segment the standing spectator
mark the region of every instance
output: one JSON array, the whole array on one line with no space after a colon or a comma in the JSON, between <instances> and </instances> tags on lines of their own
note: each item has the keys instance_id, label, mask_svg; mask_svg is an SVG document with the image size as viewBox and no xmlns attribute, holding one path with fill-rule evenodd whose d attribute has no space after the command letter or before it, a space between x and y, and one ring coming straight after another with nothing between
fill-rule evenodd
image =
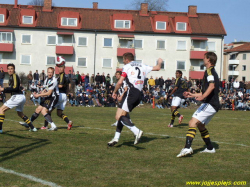
<instances>
[{"instance_id":1,"label":"standing spectator","mask_svg":"<svg viewBox=\"0 0 250 187\"><path fill-rule=\"evenodd\" d=\"M106 85L106 89L109 88L110 84L111 86L111 81L110 74L107 74L106 79L105 77Z\"/></svg>"},{"instance_id":2,"label":"standing spectator","mask_svg":"<svg viewBox=\"0 0 250 187\"><path fill-rule=\"evenodd\" d=\"M40 73L39 77L41 85L45 84L44 83L45 77L46 79L46 73L45 75L44 70L42 70L42 73Z\"/></svg>"},{"instance_id":3,"label":"standing spectator","mask_svg":"<svg viewBox=\"0 0 250 187\"><path fill-rule=\"evenodd\" d=\"M246 92L247 93L249 93L250 95L250 82L246 82L245 86Z\"/></svg>"},{"instance_id":4,"label":"standing spectator","mask_svg":"<svg viewBox=\"0 0 250 187\"><path fill-rule=\"evenodd\" d=\"M222 82L220 78L219 81L219 88L222 92Z\"/></svg>"},{"instance_id":5,"label":"standing spectator","mask_svg":"<svg viewBox=\"0 0 250 187\"><path fill-rule=\"evenodd\" d=\"M222 84L222 91L226 90L225 89L225 85L226 83L225 79L223 79Z\"/></svg>"},{"instance_id":6,"label":"standing spectator","mask_svg":"<svg viewBox=\"0 0 250 187\"><path fill-rule=\"evenodd\" d=\"M155 86L155 81L152 76L151 76L149 80L148 81L149 86L149 90L151 90L151 88Z\"/></svg>"},{"instance_id":7,"label":"standing spectator","mask_svg":"<svg viewBox=\"0 0 250 187\"><path fill-rule=\"evenodd\" d=\"M32 71L29 71L29 74L27 76L28 81L27 90L29 90L29 88L32 83L33 78Z\"/></svg>"},{"instance_id":8,"label":"standing spectator","mask_svg":"<svg viewBox=\"0 0 250 187\"><path fill-rule=\"evenodd\" d=\"M104 71L101 77L101 83L104 87L106 84L106 79Z\"/></svg>"},{"instance_id":9,"label":"standing spectator","mask_svg":"<svg viewBox=\"0 0 250 187\"><path fill-rule=\"evenodd\" d=\"M85 77L85 86L87 86L88 85L90 80L89 77L89 73L87 73Z\"/></svg>"},{"instance_id":10,"label":"standing spectator","mask_svg":"<svg viewBox=\"0 0 250 187\"><path fill-rule=\"evenodd\" d=\"M171 86L171 81L169 77L165 80L165 89L167 93L169 90L170 84Z\"/></svg>"},{"instance_id":11,"label":"standing spectator","mask_svg":"<svg viewBox=\"0 0 250 187\"><path fill-rule=\"evenodd\" d=\"M242 91L240 92L244 92L244 83L245 82L241 81L238 83L240 84L239 89Z\"/></svg>"},{"instance_id":12,"label":"standing spectator","mask_svg":"<svg viewBox=\"0 0 250 187\"><path fill-rule=\"evenodd\" d=\"M33 77L35 85L37 85L37 84L39 80L39 74L37 69L36 71L33 75Z\"/></svg>"},{"instance_id":13,"label":"standing spectator","mask_svg":"<svg viewBox=\"0 0 250 187\"><path fill-rule=\"evenodd\" d=\"M99 86L101 82L101 77L98 72L96 76L95 75L95 79L96 85L98 85Z\"/></svg>"},{"instance_id":14,"label":"standing spectator","mask_svg":"<svg viewBox=\"0 0 250 187\"><path fill-rule=\"evenodd\" d=\"M75 77L76 85L77 85L81 83L81 74L80 76L79 71L77 71L76 75L75 73Z\"/></svg>"},{"instance_id":15,"label":"standing spectator","mask_svg":"<svg viewBox=\"0 0 250 187\"><path fill-rule=\"evenodd\" d=\"M164 81L163 77L162 75L159 79L159 84L161 91L163 89Z\"/></svg>"},{"instance_id":16,"label":"standing spectator","mask_svg":"<svg viewBox=\"0 0 250 187\"><path fill-rule=\"evenodd\" d=\"M148 85L148 79L147 76L144 80L144 88L146 84L147 87Z\"/></svg>"},{"instance_id":17,"label":"standing spectator","mask_svg":"<svg viewBox=\"0 0 250 187\"><path fill-rule=\"evenodd\" d=\"M5 76L5 72L4 72L2 67L1 66L0 75L0 86L3 87L3 83Z\"/></svg>"},{"instance_id":18,"label":"standing spectator","mask_svg":"<svg viewBox=\"0 0 250 187\"><path fill-rule=\"evenodd\" d=\"M112 81L114 85L115 87L117 82L118 81L115 75L112 77Z\"/></svg>"},{"instance_id":19,"label":"standing spectator","mask_svg":"<svg viewBox=\"0 0 250 187\"><path fill-rule=\"evenodd\" d=\"M159 84L159 80L157 76L155 80L155 84L158 88Z\"/></svg>"},{"instance_id":20,"label":"standing spectator","mask_svg":"<svg viewBox=\"0 0 250 187\"><path fill-rule=\"evenodd\" d=\"M81 83L85 83L85 74L83 72L81 75Z\"/></svg>"},{"instance_id":21,"label":"standing spectator","mask_svg":"<svg viewBox=\"0 0 250 187\"><path fill-rule=\"evenodd\" d=\"M72 79L73 81L73 75L70 69L69 71L68 77L71 83Z\"/></svg>"},{"instance_id":22,"label":"standing spectator","mask_svg":"<svg viewBox=\"0 0 250 187\"><path fill-rule=\"evenodd\" d=\"M237 90L240 88L240 84L237 80L237 78L233 83L233 88Z\"/></svg>"},{"instance_id":23,"label":"standing spectator","mask_svg":"<svg viewBox=\"0 0 250 187\"><path fill-rule=\"evenodd\" d=\"M95 78L93 73L92 76L90 78L90 84L93 85L95 81Z\"/></svg>"},{"instance_id":24,"label":"standing spectator","mask_svg":"<svg viewBox=\"0 0 250 187\"><path fill-rule=\"evenodd\" d=\"M192 82L191 77L189 77L189 80L187 82L188 89L190 90L193 85Z\"/></svg>"}]
</instances>

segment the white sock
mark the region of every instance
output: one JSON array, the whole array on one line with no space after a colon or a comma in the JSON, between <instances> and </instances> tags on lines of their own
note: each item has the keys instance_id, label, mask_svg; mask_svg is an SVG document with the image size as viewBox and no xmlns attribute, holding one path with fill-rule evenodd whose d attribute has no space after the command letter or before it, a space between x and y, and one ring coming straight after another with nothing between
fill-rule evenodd
<instances>
[{"instance_id":1,"label":"white sock","mask_svg":"<svg viewBox=\"0 0 250 187\"><path fill-rule=\"evenodd\" d=\"M138 134L140 130L135 126L131 127L130 130L135 134L133 135L138 135Z\"/></svg>"},{"instance_id":2,"label":"white sock","mask_svg":"<svg viewBox=\"0 0 250 187\"><path fill-rule=\"evenodd\" d=\"M115 124L118 125L118 121L116 121Z\"/></svg>"},{"instance_id":3,"label":"white sock","mask_svg":"<svg viewBox=\"0 0 250 187\"><path fill-rule=\"evenodd\" d=\"M116 132L114 138L114 139L118 139L119 140L121 132L120 134L120 132Z\"/></svg>"},{"instance_id":4,"label":"white sock","mask_svg":"<svg viewBox=\"0 0 250 187\"><path fill-rule=\"evenodd\" d=\"M54 122L50 123L52 128L56 128L56 126Z\"/></svg>"}]
</instances>

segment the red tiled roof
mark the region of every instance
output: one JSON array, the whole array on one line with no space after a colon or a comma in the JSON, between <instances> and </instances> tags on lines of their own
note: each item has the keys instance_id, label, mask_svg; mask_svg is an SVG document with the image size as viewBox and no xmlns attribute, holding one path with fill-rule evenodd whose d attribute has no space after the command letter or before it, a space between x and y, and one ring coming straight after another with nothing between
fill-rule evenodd
<instances>
[{"instance_id":1,"label":"red tiled roof","mask_svg":"<svg viewBox=\"0 0 250 187\"><path fill-rule=\"evenodd\" d=\"M247 43L246 43L237 47L227 50L224 50L224 52L241 52L250 51L250 42L249 42Z\"/></svg>"},{"instance_id":2,"label":"red tiled roof","mask_svg":"<svg viewBox=\"0 0 250 187\"><path fill-rule=\"evenodd\" d=\"M139 10L121 10L101 9L79 8L57 7L53 7L51 12L46 12L42 11L43 7L39 6L33 6L33 8L36 12L38 16L37 19L36 27L41 28L45 28L58 29L58 18L61 12L69 11L70 12L77 12L80 14L81 22L79 28L69 28L66 30L87 30L108 31L112 31L112 25L113 25L111 17L118 14L130 14L133 18L133 22L134 28L133 32L140 32L157 33L157 31L154 31L151 21L151 17L155 15L155 12L149 12L149 16L141 16ZM167 16L172 19L176 17L187 17L191 30L191 34L206 35L226 35L226 32L220 18L219 14L215 14L197 13L198 17L188 17L187 12L157 12L157 15ZM20 11L27 8L27 5L19 5L19 8L15 9L13 5L0 4L0 8L6 8L10 13L7 26L10 27L16 27L19 25L20 15ZM174 25L170 25L170 33L175 33ZM177 33L180 34L188 34L186 33ZM126 32L124 28L122 32ZM65 27L61 29L67 29Z\"/></svg>"}]
</instances>

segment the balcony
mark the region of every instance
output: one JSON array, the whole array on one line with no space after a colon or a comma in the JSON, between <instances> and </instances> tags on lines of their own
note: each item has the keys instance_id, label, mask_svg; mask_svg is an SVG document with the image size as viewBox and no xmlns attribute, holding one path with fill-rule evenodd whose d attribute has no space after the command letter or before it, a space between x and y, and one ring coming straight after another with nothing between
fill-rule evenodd
<instances>
[{"instance_id":1,"label":"balcony","mask_svg":"<svg viewBox=\"0 0 250 187\"><path fill-rule=\"evenodd\" d=\"M14 48L14 44L8 43L0 43L0 52L13 52Z\"/></svg>"},{"instance_id":2,"label":"balcony","mask_svg":"<svg viewBox=\"0 0 250 187\"><path fill-rule=\"evenodd\" d=\"M56 46L56 54L59 55L73 55L74 53L74 47L72 46Z\"/></svg>"},{"instance_id":3,"label":"balcony","mask_svg":"<svg viewBox=\"0 0 250 187\"><path fill-rule=\"evenodd\" d=\"M133 48L117 48L117 56L123 56L123 54L129 52L133 54L134 56L135 54L135 49Z\"/></svg>"},{"instance_id":4,"label":"balcony","mask_svg":"<svg viewBox=\"0 0 250 187\"><path fill-rule=\"evenodd\" d=\"M239 71L235 70L233 71L228 71L228 75L231 76L229 75L234 76L239 76Z\"/></svg>"},{"instance_id":5,"label":"balcony","mask_svg":"<svg viewBox=\"0 0 250 187\"><path fill-rule=\"evenodd\" d=\"M239 60L229 60L229 63L227 64L232 65L239 65Z\"/></svg>"},{"instance_id":6,"label":"balcony","mask_svg":"<svg viewBox=\"0 0 250 187\"><path fill-rule=\"evenodd\" d=\"M204 54L208 51L190 51L190 59L204 59Z\"/></svg>"}]
</instances>

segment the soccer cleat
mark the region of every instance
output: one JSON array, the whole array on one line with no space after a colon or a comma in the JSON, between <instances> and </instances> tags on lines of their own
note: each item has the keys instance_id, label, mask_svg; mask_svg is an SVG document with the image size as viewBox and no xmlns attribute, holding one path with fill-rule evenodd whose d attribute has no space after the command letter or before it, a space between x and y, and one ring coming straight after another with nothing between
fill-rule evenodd
<instances>
[{"instance_id":1,"label":"soccer cleat","mask_svg":"<svg viewBox=\"0 0 250 187\"><path fill-rule=\"evenodd\" d=\"M139 133L137 134L135 138L134 145L138 144L142 135L143 135L143 131L139 130Z\"/></svg>"},{"instance_id":2,"label":"soccer cleat","mask_svg":"<svg viewBox=\"0 0 250 187\"><path fill-rule=\"evenodd\" d=\"M0 134L4 133L3 132L3 130L0 130Z\"/></svg>"},{"instance_id":3,"label":"soccer cleat","mask_svg":"<svg viewBox=\"0 0 250 187\"><path fill-rule=\"evenodd\" d=\"M171 127L172 129L173 125L173 124L170 123L168 126L169 127Z\"/></svg>"},{"instance_id":4,"label":"soccer cleat","mask_svg":"<svg viewBox=\"0 0 250 187\"><path fill-rule=\"evenodd\" d=\"M69 121L67 130L71 130L72 126L73 126L73 122L71 121Z\"/></svg>"},{"instance_id":5,"label":"soccer cleat","mask_svg":"<svg viewBox=\"0 0 250 187\"><path fill-rule=\"evenodd\" d=\"M23 122L19 122L19 124L27 128L29 128L29 125L27 123Z\"/></svg>"},{"instance_id":6,"label":"soccer cleat","mask_svg":"<svg viewBox=\"0 0 250 187\"><path fill-rule=\"evenodd\" d=\"M119 140L117 138L113 138L110 142L109 141L107 145L111 147L112 147L116 144L117 144Z\"/></svg>"},{"instance_id":7,"label":"soccer cleat","mask_svg":"<svg viewBox=\"0 0 250 187\"><path fill-rule=\"evenodd\" d=\"M116 122L112 124L110 125L112 126L117 126L117 122Z\"/></svg>"},{"instance_id":8,"label":"soccer cleat","mask_svg":"<svg viewBox=\"0 0 250 187\"><path fill-rule=\"evenodd\" d=\"M181 124L184 117L182 114L179 118L179 124Z\"/></svg>"},{"instance_id":9,"label":"soccer cleat","mask_svg":"<svg viewBox=\"0 0 250 187\"><path fill-rule=\"evenodd\" d=\"M179 154L176 156L179 158L193 153L193 151L191 147L189 149L187 148L183 148Z\"/></svg>"},{"instance_id":10,"label":"soccer cleat","mask_svg":"<svg viewBox=\"0 0 250 187\"><path fill-rule=\"evenodd\" d=\"M208 150L207 148L200 152L201 153L215 153L216 152L214 148L212 150Z\"/></svg>"},{"instance_id":11,"label":"soccer cleat","mask_svg":"<svg viewBox=\"0 0 250 187\"><path fill-rule=\"evenodd\" d=\"M44 130L48 129L49 128L44 126L39 129Z\"/></svg>"},{"instance_id":12,"label":"soccer cleat","mask_svg":"<svg viewBox=\"0 0 250 187\"><path fill-rule=\"evenodd\" d=\"M50 127L52 128L48 129L48 131L57 131L57 127Z\"/></svg>"},{"instance_id":13,"label":"soccer cleat","mask_svg":"<svg viewBox=\"0 0 250 187\"><path fill-rule=\"evenodd\" d=\"M37 132L37 129L35 128L28 130L31 132Z\"/></svg>"}]
</instances>

